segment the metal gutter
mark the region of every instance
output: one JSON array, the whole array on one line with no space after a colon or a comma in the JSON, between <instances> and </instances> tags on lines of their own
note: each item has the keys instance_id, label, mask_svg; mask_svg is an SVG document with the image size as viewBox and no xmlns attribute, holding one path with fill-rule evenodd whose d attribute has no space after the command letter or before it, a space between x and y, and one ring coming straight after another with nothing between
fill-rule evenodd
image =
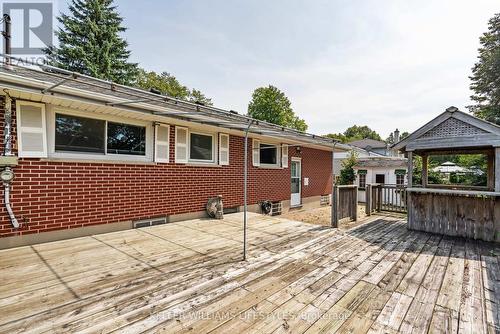
<instances>
[{"instance_id":1,"label":"metal gutter","mask_svg":"<svg viewBox=\"0 0 500 334\"><path fill-rule=\"evenodd\" d=\"M218 108L206 106L165 96L162 96L135 88L126 86L60 69L46 65L38 66L51 72L45 72L17 65L12 65L27 71L32 71L55 77L62 80L56 83L49 83L19 75L12 71L11 75L4 72L7 76L15 77L19 81L31 83L37 82L44 85L38 88L42 93L50 91L53 96L60 94L62 90L71 90L77 96L81 95L74 90L83 90L62 84L70 81L100 88L111 92L133 96L133 99L128 100L105 94L92 94L94 101L96 95L105 96L105 100L98 103L110 106L119 106L123 110L127 104L129 110L144 112L146 110L150 111L152 107L161 108L154 102L165 104L169 108L192 111L180 112L177 116L170 112L172 117L180 116L190 121L202 123L206 121L215 126L223 126L231 124L234 129L238 124L242 132L249 120L254 122L254 126L258 128L253 131L258 131L270 136L283 138L331 148L332 139L298 131L255 119ZM345 150L353 149L348 145L339 143L338 148ZM200 116L213 118L210 120L198 120L198 112ZM67 74L62 76L54 72ZM130 106L136 103L136 107ZM163 114L169 113L163 110Z\"/></svg>"}]
</instances>

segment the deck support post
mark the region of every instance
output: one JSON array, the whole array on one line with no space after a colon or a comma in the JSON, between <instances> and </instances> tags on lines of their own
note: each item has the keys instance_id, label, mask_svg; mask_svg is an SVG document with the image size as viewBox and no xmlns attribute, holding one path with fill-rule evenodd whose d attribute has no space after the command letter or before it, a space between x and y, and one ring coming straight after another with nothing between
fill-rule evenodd
<instances>
[{"instance_id":1,"label":"deck support post","mask_svg":"<svg viewBox=\"0 0 500 334\"><path fill-rule=\"evenodd\" d=\"M245 131L244 146L244 198L243 227L243 261L246 261L247 249L247 186L248 180L247 182L248 176L248 134L251 126L254 120L251 120L248 125Z\"/></svg>"},{"instance_id":2,"label":"deck support post","mask_svg":"<svg viewBox=\"0 0 500 334\"><path fill-rule=\"evenodd\" d=\"M356 184L353 189L352 198L352 213L351 218L353 221L357 221L358 217L358 206L357 208L358 201L357 196L358 198L358 187Z\"/></svg>"},{"instance_id":3,"label":"deck support post","mask_svg":"<svg viewBox=\"0 0 500 334\"><path fill-rule=\"evenodd\" d=\"M371 183L366 185L365 196L366 205L365 212L366 210L365 214L368 216L372 215L371 214L372 206L372 187Z\"/></svg>"},{"instance_id":4,"label":"deck support post","mask_svg":"<svg viewBox=\"0 0 500 334\"><path fill-rule=\"evenodd\" d=\"M331 225L334 229L338 227L338 221L339 197L339 189L338 187L335 183L333 187L332 200L332 216Z\"/></svg>"}]
</instances>

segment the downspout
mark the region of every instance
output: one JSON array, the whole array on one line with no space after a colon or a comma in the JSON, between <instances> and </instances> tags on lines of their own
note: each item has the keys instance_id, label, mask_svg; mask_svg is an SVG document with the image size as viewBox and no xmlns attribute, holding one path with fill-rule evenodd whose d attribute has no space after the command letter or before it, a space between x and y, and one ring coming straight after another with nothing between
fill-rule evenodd
<instances>
[{"instance_id":1,"label":"downspout","mask_svg":"<svg viewBox=\"0 0 500 334\"><path fill-rule=\"evenodd\" d=\"M5 100L4 127L4 156L8 157L13 156L12 151L12 138L11 134L12 118L12 100L7 90L4 90L5 94ZM19 223L15 216L11 206L10 199L10 195L11 183L14 177L13 169L9 166L5 166L0 176L2 180L4 188L4 204L12 225L15 229L19 228Z\"/></svg>"}]
</instances>

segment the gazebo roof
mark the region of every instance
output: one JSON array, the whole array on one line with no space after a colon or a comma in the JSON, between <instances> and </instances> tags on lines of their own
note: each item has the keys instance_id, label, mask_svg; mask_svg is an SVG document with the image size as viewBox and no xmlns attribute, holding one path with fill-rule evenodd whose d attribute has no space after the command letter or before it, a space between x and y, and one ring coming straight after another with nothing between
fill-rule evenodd
<instances>
[{"instance_id":1,"label":"gazebo roof","mask_svg":"<svg viewBox=\"0 0 500 334\"><path fill-rule=\"evenodd\" d=\"M500 147L500 127L492 123L483 120L458 110L456 107L448 107L446 111L435 118L420 128L404 139L392 146L395 149L402 151L456 150L463 149L476 149L492 147Z\"/></svg>"}]
</instances>

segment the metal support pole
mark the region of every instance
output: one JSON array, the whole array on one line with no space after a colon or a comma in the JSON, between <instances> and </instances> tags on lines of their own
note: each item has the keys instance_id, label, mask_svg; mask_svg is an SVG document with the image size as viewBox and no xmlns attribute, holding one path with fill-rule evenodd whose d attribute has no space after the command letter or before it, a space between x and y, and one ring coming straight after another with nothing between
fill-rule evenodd
<instances>
[{"instance_id":1,"label":"metal support pole","mask_svg":"<svg viewBox=\"0 0 500 334\"><path fill-rule=\"evenodd\" d=\"M334 171L335 163L334 156L336 143L334 140L333 144L332 153L332 185L331 206L331 226L333 227L337 227L337 207L336 209L335 205L337 202L337 189L335 186L336 182L335 177L335 169Z\"/></svg>"},{"instance_id":2,"label":"metal support pole","mask_svg":"<svg viewBox=\"0 0 500 334\"><path fill-rule=\"evenodd\" d=\"M248 176L248 133L253 122L253 120L251 120L248 125L245 131L244 146L244 214L243 212L244 219L243 223L244 227L243 232L243 261L246 261L247 243L247 186L248 180L247 182Z\"/></svg>"},{"instance_id":3,"label":"metal support pole","mask_svg":"<svg viewBox=\"0 0 500 334\"><path fill-rule=\"evenodd\" d=\"M9 68L11 61L10 54L11 56L11 19L9 15L4 13L3 17L4 27L4 32L3 30L2 34L4 37L4 53L6 54L5 61L5 65Z\"/></svg>"}]
</instances>

